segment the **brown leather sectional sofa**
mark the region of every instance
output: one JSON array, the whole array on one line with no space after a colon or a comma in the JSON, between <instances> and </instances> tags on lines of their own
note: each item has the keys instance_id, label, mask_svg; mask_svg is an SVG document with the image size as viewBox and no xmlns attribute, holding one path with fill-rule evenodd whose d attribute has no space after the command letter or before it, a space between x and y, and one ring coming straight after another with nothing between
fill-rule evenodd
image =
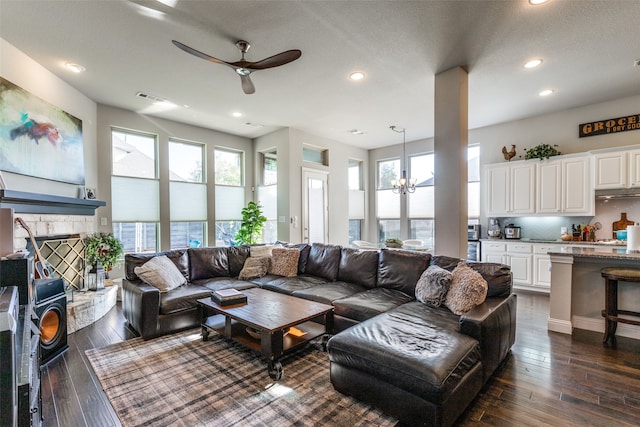
<instances>
[{"instance_id":1,"label":"brown leather sectional sofa","mask_svg":"<svg viewBox=\"0 0 640 427\"><path fill-rule=\"evenodd\" d=\"M516 318L516 297L512 292L512 277L508 266L490 263L469 263L488 283L487 300L460 317L444 307L434 308L415 300L415 286L423 271L432 264L452 271L460 259L417 252L393 250L368 251L322 244L288 246L300 249L297 277L285 277L270 275L248 281L237 279L251 248L244 246L188 249L165 252L188 280L187 284L166 293L144 283L135 275L134 268L158 254L130 254L125 257L126 278L123 282L123 311L128 322L144 339L200 325L196 299L209 296L212 290L228 288L245 289L254 286L334 305L334 335L327 344L332 384L337 390L378 407L409 425L448 426L453 424L508 354L515 340Z\"/></svg>"}]
</instances>

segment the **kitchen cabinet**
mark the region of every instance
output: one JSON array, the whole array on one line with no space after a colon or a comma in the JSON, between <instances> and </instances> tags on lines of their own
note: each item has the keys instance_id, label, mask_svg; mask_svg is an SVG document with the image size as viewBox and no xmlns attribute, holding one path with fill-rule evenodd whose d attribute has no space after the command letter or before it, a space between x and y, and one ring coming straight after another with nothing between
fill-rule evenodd
<instances>
[{"instance_id":1,"label":"kitchen cabinet","mask_svg":"<svg viewBox=\"0 0 640 427\"><path fill-rule=\"evenodd\" d=\"M506 164L489 165L485 167L485 187L487 190L487 216L502 216L532 214L535 213L535 164L531 162L519 161Z\"/></svg>"},{"instance_id":2,"label":"kitchen cabinet","mask_svg":"<svg viewBox=\"0 0 640 427\"><path fill-rule=\"evenodd\" d=\"M514 243L494 242L482 241L482 260L488 262L493 262L505 264L510 266L512 274L514 286L520 285L531 286L533 278L532 271L532 244L523 242Z\"/></svg>"},{"instance_id":3,"label":"kitchen cabinet","mask_svg":"<svg viewBox=\"0 0 640 427\"><path fill-rule=\"evenodd\" d=\"M551 261L548 252L558 250L562 245L547 244L541 243L543 244L534 244L533 247L534 252L533 257L533 280L532 285L540 290L547 292L550 292L551 274Z\"/></svg>"},{"instance_id":4,"label":"kitchen cabinet","mask_svg":"<svg viewBox=\"0 0 640 427\"><path fill-rule=\"evenodd\" d=\"M628 150L602 152L594 154L594 172L595 178L594 183L595 189L610 189L640 187L640 149Z\"/></svg>"},{"instance_id":5,"label":"kitchen cabinet","mask_svg":"<svg viewBox=\"0 0 640 427\"><path fill-rule=\"evenodd\" d=\"M586 155L579 155L543 160L538 163L537 170L537 213L561 215L565 214L578 215L594 215L594 196L590 178L590 158Z\"/></svg>"}]
</instances>

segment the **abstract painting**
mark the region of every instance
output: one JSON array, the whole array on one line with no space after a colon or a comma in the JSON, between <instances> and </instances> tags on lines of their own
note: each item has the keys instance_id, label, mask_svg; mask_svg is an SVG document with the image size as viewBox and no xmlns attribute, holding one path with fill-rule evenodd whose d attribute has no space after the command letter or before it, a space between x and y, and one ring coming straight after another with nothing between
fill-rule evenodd
<instances>
[{"instance_id":1,"label":"abstract painting","mask_svg":"<svg viewBox=\"0 0 640 427\"><path fill-rule=\"evenodd\" d=\"M5 79L0 76L0 171L4 171L73 184L85 185L82 131L82 121L75 117L52 105Z\"/></svg>"}]
</instances>

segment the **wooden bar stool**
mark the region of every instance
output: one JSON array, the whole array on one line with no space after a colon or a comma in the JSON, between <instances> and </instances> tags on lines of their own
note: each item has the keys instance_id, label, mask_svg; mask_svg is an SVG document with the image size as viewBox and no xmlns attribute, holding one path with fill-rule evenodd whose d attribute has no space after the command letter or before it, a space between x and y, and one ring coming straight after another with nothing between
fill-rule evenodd
<instances>
[{"instance_id":1,"label":"wooden bar stool","mask_svg":"<svg viewBox=\"0 0 640 427\"><path fill-rule=\"evenodd\" d=\"M618 310L618 281L640 283L640 269L623 267L608 267L601 270L601 274L605 281L605 308L602 312L602 315L605 319L605 332L603 342L606 345L610 340L615 342L615 334L618 322L640 326L640 312L636 312L627 310ZM618 317L619 315L636 316L638 320Z\"/></svg>"}]
</instances>

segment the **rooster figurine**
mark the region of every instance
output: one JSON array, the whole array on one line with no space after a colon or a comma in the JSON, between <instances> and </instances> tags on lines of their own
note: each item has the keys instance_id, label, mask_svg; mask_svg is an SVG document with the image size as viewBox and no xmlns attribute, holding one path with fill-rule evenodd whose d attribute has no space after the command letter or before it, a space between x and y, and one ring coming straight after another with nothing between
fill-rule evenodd
<instances>
[{"instance_id":1,"label":"rooster figurine","mask_svg":"<svg viewBox=\"0 0 640 427\"><path fill-rule=\"evenodd\" d=\"M510 161L511 159L512 158L516 156L516 154L515 145L512 145L510 150L508 152L505 146L502 147L502 152L504 156L505 160Z\"/></svg>"}]
</instances>

